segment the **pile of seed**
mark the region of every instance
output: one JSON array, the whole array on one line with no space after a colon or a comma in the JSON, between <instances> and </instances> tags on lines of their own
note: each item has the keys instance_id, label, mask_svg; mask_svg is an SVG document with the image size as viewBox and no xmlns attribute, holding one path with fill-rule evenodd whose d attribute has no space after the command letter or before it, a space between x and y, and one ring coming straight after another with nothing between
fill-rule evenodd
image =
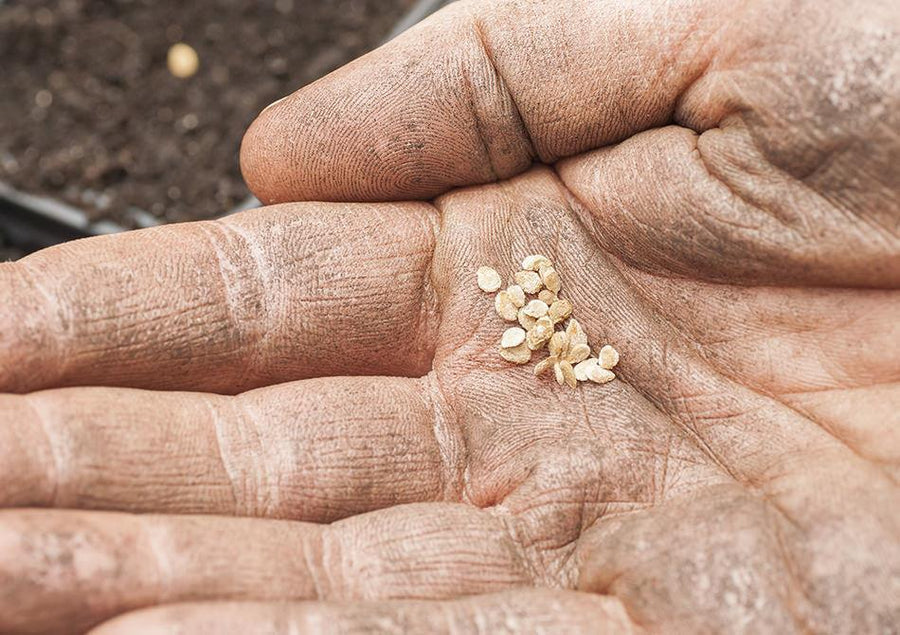
<instances>
[{"instance_id":1,"label":"pile of seed","mask_svg":"<svg viewBox=\"0 0 900 635\"><path fill-rule=\"evenodd\" d=\"M541 375L552 368L557 382L575 388L579 381L591 381L602 384L614 380L615 376L611 369L619 362L619 354L611 345L600 347L597 357L592 357L586 334L573 316L573 304L560 296L561 280L551 261L543 255L529 255L522 261L522 269L513 275L514 284L501 291L502 281L497 271L490 267L480 267L476 273L479 289L491 293L496 292L495 310L502 319L509 322L518 322L520 326L508 328L502 335L499 345L499 354L507 361L518 364L527 364L531 359L532 353L547 347L549 355L534 366L534 375Z\"/></svg>"}]
</instances>

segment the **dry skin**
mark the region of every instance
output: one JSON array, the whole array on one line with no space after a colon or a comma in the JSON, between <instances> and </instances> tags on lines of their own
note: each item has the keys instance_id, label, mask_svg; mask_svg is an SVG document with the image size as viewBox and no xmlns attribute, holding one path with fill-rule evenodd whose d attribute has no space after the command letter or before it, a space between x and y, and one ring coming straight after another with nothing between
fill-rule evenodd
<instances>
[{"instance_id":1,"label":"dry skin","mask_svg":"<svg viewBox=\"0 0 900 635\"><path fill-rule=\"evenodd\" d=\"M502 319L509 322L519 321L520 327L511 327L504 331L499 346L500 356L507 361L521 365L529 362L533 353L547 346L549 355L535 365L534 375L541 375L552 368L557 382L575 388L578 382L591 381L600 384L610 382L616 376L611 370L619 362L619 354L611 345L605 345L600 348L597 357L590 357L591 351L586 334L577 320L572 316L574 308L571 302L558 296L561 289L561 278L549 258L537 254L526 256L522 262L522 269L513 275L515 283L495 295L495 310ZM477 270L478 287L487 293L497 291L502 285L501 277L494 268L483 266ZM557 325L561 325L567 320L564 330L555 330ZM528 295L537 297L528 300Z\"/></svg>"}]
</instances>

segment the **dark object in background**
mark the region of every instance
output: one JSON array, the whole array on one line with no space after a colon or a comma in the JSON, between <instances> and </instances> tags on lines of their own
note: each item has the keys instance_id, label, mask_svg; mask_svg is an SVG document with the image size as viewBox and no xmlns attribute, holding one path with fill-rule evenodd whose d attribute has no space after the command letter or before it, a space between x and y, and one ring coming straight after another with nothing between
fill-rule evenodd
<instances>
[{"instance_id":1,"label":"dark object in background","mask_svg":"<svg viewBox=\"0 0 900 635\"><path fill-rule=\"evenodd\" d=\"M272 0L264 2L228 0L33 0L26 2L0 2L0 57L3 61L3 89L0 93L0 180L21 192L53 198L86 212L91 221L110 221L124 227L214 217L232 208L248 196L239 172L237 153L242 133L262 107L377 45L410 6L413 0ZM172 76L165 62L170 45L184 41L199 53L200 71L185 80ZM15 207L2 207L1 240L27 251L32 247L19 243Z\"/></svg>"}]
</instances>

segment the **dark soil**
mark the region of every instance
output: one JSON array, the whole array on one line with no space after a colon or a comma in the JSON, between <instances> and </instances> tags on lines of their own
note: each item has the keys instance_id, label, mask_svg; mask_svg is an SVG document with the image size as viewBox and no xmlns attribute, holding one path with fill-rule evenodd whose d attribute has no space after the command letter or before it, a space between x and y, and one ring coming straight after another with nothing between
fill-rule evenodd
<instances>
[{"instance_id":1,"label":"dark soil","mask_svg":"<svg viewBox=\"0 0 900 635\"><path fill-rule=\"evenodd\" d=\"M240 176L237 154L242 133L262 107L377 45L411 4L411 0L56 0L0 1L0 59L3 63L0 96L0 179L25 192L55 197L87 211L94 219L109 218L131 228L139 223L141 209L167 222L221 215L249 195ZM180 80L169 73L165 59L170 45L184 41L199 53L200 69L195 76Z\"/></svg>"}]
</instances>

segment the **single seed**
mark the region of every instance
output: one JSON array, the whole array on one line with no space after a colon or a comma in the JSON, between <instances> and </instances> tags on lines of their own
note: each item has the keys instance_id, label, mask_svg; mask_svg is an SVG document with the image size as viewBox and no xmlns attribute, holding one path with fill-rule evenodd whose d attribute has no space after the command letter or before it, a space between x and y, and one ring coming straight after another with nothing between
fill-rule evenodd
<instances>
[{"instance_id":1,"label":"single seed","mask_svg":"<svg viewBox=\"0 0 900 635\"><path fill-rule=\"evenodd\" d=\"M599 364L595 364L590 370L587 377L592 381L599 384L606 383L615 379L615 374L610 370L602 368Z\"/></svg>"},{"instance_id":2,"label":"single seed","mask_svg":"<svg viewBox=\"0 0 900 635\"><path fill-rule=\"evenodd\" d=\"M498 290L501 285L501 279L497 271L490 267L482 266L477 271L477 280L479 288L486 292L493 292Z\"/></svg>"},{"instance_id":3,"label":"single seed","mask_svg":"<svg viewBox=\"0 0 900 635\"><path fill-rule=\"evenodd\" d=\"M565 332L561 331L557 331L552 336L548 345L548 349L551 355L559 357L563 356L568 346L569 338Z\"/></svg>"},{"instance_id":4,"label":"single seed","mask_svg":"<svg viewBox=\"0 0 900 635\"><path fill-rule=\"evenodd\" d=\"M587 344L587 336L581 327L579 322L575 318L571 318L565 331L568 337L570 346L575 346L579 344Z\"/></svg>"},{"instance_id":5,"label":"single seed","mask_svg":"<svg viewBox=\"0 0 900 635\"><path fill-rule=\"evenodd\" d=\"M556 380L558 384L562 385L565 381L565 377L562 370L561 366L559 362L558 362L553 365L554 375Z\"/></svg>"},{"instance_id":6,"label":"single seed","mask_svg":"<svg viewBox=\"0 0 900 635\"><path fill-rule=\"evenodd\" d=\"M608 370L614 368L619 361L619 354L616 349L609 345L605 345L600 350L598 354L599 362L603 368Z\"/></svg>"},{"instance_id":7,"label":"single seed","mask_svg":"<svg viewBox=\"0 0 900 635\"><path fill-rule=\"evenodd\" d=\"M519 323L526 331L530 331L534 326L537 320L537 319L533 317L526 314L523 307L517 311L517 319Z\"/></svg>"},{"instance_id":8,"label":"single seed","mask_svg":"<svg viewBox=\"0 0 900 635\"><path fill-rule=\"evenodd\" d=\"M511 285L506 290L513 303L518 308L524 307L526 300L524 290L518 285Z\"/></svg>"},{"instance_id":9,"label":"single seed","mask_svg":"<svg viewBox=\"0 0 900 635\"><path fill-rule=\"evenodd\" d=\"M538 319L531 330L528 331L526 342L531 350L538 350L546 344L552 336L554 331L552 321L546 316Z\"/></svg>"},{"instance_id":10,"label":"single seed","mask_svg":"<svg viewBox=\"0 0 900 635\"><path fill-rule=\"evenodd\" d=\"M524 364L530 361L532 352L524 343L511 348L499 348L500 356L507 361L519 364Z\"/></svg>"},{"instance_id":11,"label":"single seed","mask_svg":"<svg viewBox=\"0 0 900 635\"><path fill-rule=\"evenodd\" d=\"M549 356L536 364L534 368L534 374L537 376L541 375L555 366L555 365L558 360L559 359L553 356Z\"/></svg>"},{"instance_id":12,"label":"single seed","mask_svg":"<svg viewBox=\"0 0 900 635\"><path fill-rule=\"evenodd\" d=\"M511 327L504 332L501 338L501 348L507 349L515 347L523 343L526 337L526 333L523 328L515 327Z\"/></svg>"},{"instance_id":13,"label":"single seed","mask_svg":"<svg viewBox=\"0 0 900 635\"><path fill-rule=\"evenodd\" d=\"M540 300L551 306L558 300L557 294L547 289L544 289L539 292L538 297Z\"/></svg>"},{"instance_id":14,"label":"single seed","mask_svg":"<svg viewBox=\"0 0 900 635\"><path fill-rule=\"evenodd\" d=\"M538 273L531 271L519 271L514 275L514 279L517 285L521 286L524 291L529 294L536 294L541 290L542 284L540 275Z\"/></svg>"},{"instance_id":15,"label":"single seed","mask_svg":"<svg viewBox=\"0 0 900 635\"><path fill-rule=\"evenodd\" d=\"M558 323L566 319L571 316L573 309L572 305L568 300L562 299L554 302L550 305L549 314L554 323Z\"/></svg>"},{"instance_id":16,"label":"single seed","mask_svg":"<svg viewBox=\"0 0 900 635\"><path fill-rule=\"evenodd\" d=\"M588 381L591 369L598 364L598 358L589 358L580 362L574 366L574 371L577 381Z\"/></svg>"},{"instance_id":17,"label":"single seed","mask_svg":"<svg viewBox=\"0 0 900 635\"><path fill-rule=\"evenodd\" d=\"M532 300L525 305L524 310L526 314L536 318L540 318L546 316L549 310L548 305L540 300Z\"/></svg>"},{"instance_id":18,"label":"single seed","mask_svg":"<svg viewBox=\"0 0 900 635\"><path fill-rule=\"evenodd\" d=\"M561 282L558 274L553 266L542 266L540 269L540 275L543 285L549 290L555 293L559 293L561 286Z\"/></svg>"},{"instance_id":19,"label":"single seed","mask_svg":"<svg viewBox=\"0 0 900 635\"><path fill-rule=\"evenodd\" d=\"M522 262L522 268L526 270L538 271L543 266L549 266L553 263L548 258L542 255L534 254L536 255L530 255L525 257Z\"/></svg>"},{"instance_id":20,"label":"single seed","mask_svg":"<svg viewBox=\"0 0 900 635\"><path fill-rule=\"evenodd\" d=\"M561 369L564 382L571 388L575 388L577 386L577 382L572 365L567 360L562 360L555 366Z\"/></svg>"},{"instance_id":21,"label":"single seed","mask_svg":"<svg viewBox=\"0 0 900 635\"><path fill-rule=\"evenodd\" d=\"M572 363L577 363L586 359L590 354L590 347L586 344L578 344L574 346L571 346L565 358L568 361Z\"/></svg>"},{"instance_id":22,"label":"single seed","mask_svg":"<svg viewBox=\"0 0 900 635\"><path fill-rule=\"evenodd\" d=\"M518 310L507 291L501 291L496 295L495 302L495 310L501 318L507 321L516 321Z\"/></svg>"}]
</instances>

